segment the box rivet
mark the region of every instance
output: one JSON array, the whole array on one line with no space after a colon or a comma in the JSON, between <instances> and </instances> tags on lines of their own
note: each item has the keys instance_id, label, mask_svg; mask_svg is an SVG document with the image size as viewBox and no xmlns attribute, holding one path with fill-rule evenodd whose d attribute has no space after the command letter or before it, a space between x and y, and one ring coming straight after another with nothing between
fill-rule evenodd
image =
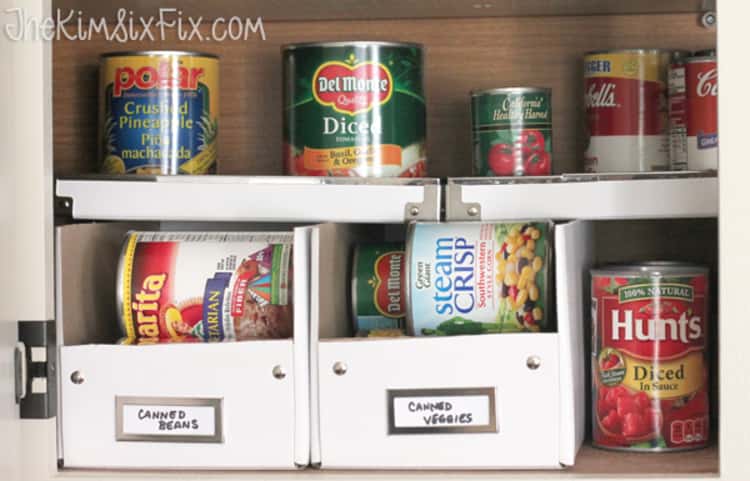
<instances>
[{"instance_id":1,"label":"box rivet","mask_svg":"<svg viewBox=\"0 0 750 481\"><path fill-rule=\"evenodd\" d=\"M479 213L479 211L477 207L473 206L471 208L470 206L467 210L468 215L474 217L478 215Z\"/></svg>"},{"instance_id":2,"label":"box rivet","mask_svg":"<svg viewBox=\"0 0 750 481\"><path fill-rule=\"evenodd\" d=\"M535 370L539 368L541 364L541 360L538 356L534 355L527 357L526 363L527 367L532 370Z\"/></svg>"},{"instance_id":3,"label":"box rivet","mask_svg":"<svg viewBox=\"0 0 750 481\"><path fill-rule=\"evenodd\" d=\"M70 376L70 380L75 384L81 384L84 382L84 378L80 371L75 370Z\"/></svg>"},{"instance_id":4,"label":"box rivet","mask_svg":"<svg viewBox=\"0 0 750 481\"><path fill-rule=\"evenodd\" d=\"M347 367L345 363L338 361L340 362L336 362L333 366L333 371L335 374L340 376L345 374L347 371Z\"/></svg>"},{"instance_id":5,"label":"box rivet","mask_svg":"<svg viewBox=\"0 0 750 481\"><path fill-rule=\"evenodd\" d=\"M284 368L280 365L277 365L273 367L272 371L273 377L279 380L283 380L286 376L286 372Z\"/></svg>"},{"instance_id":6,"label":"box rivet","mask_svg":"<svg viewBox=\"0 0 750 481\"><path fill-rule=\"evenodd\" d=\"M420 211L418 206L412 206L409 211L411 216L415 216L414 217L418 216Z\"/></svg>"}]
</instances>

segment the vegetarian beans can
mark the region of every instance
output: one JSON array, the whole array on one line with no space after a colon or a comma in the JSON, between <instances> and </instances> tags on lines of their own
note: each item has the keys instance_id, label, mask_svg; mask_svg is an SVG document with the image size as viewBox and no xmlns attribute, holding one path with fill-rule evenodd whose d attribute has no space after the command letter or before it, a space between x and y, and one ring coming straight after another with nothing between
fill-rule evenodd
<instances>
[{"instance_id":1,"label":"vegetarian beans can","mask_svg":"<svg viewBox=\"0 0 750 481\"><path fill-rule=\"evenodd\" d=\"M592 375L593 385L593 442L597 447L642 451L667 451L704 447L709 439L708 369L706 340L708 324L708 269L688 264L662 262L610 267L592 270L592 307L593 329Z\"/></svg>"},{"instance_id":2,"label":"vegetarian beans can","mask_svg":"<svg viewBox=\"0 0 750 481\"><path fill-rule=\"evenodd\" d=\"M189 52L169 51L146 51L104 54L100 61L99 112L99 136L102 174L202 174L215 173L216 169L219 105L219 59L213 55Z\"/></svg>"},{"instance_id":3,"label":"vegetarian beans can","mask_svg":"<svg viewBox=\"0 0 750 481\"><path fill-rule=\"evenodd\" d=\"M718 129L717 114L718 74L716 57L694 57L686 61L686 83L688 110L687 139L688 169L693 170L706 170L718 168Z\"/></svg>"},{"instance_id":4,"label":"vegetarian beans can","mask_svg":"<svg viewBox=\"0 0 750 481\"><path fill-rule=\"evenodd\" d=\"M547 221L493 223L416 223L410 225L407 243L407 328L412 335L448 335L540 331L551 327L548 299L549 294L552 224Z\"/></svg>"},{"instance_id":5,"label":"vegetarian beans can","mask_svg":"<svg viewBox=\"0 0 750 481\"><path fill-rule=\"evenodd\" d=\"M669 68L668 79L668 103L669 161L671 170L687 170L687 101L685 75L685 62L690 53L685 51L673 51Z\"/></svg>"},{"instance_id":6,"label":"vegetarian beans can","mask_svg":"<svg viewBox=\"0 0 750 481\"><path fill-rule=\"evenodd\" d=\"M425 175L426 161L426 128L422 46L415 44L380 42L328 42L285 46L282 53L284 83L283 158L287 172L293 175L375 177L420 177Z\"/></svg>"},{"instance_id":7,"label":"vegetarian beans can","mask_svg":"<svg viewBox=\"0 0 750 481\"><path fill-rule=\"evenodd\" d=\"M550 175L552 171L552 144L551 89L543 88L520 87L491 89L472 93L472 124L474 171L476 176L527 176Z\"/></svg>"},{"instance_id":8,"label":"vegetarian beans can","mask_svg":"<svg viewBox=\"0 0 750 481\"><path fill-rule=\"evenodd\" d=\"M667 78L671 52L666 50L621 50L587 53L584 58L584 93L586 118L584 163L586 172L632 172L669 170L669 151L667 95Z\"/></svg>"},{"instance_id":9,"label":"vegetarian beans can","mask_svg":"<svg viewBox=\"0 0 750 481\"><path fill-rule=\"evenodd\" d=\"M355 247L353 258L351 293L352 305L352 315L356 332L365 332L402 329L404 325L406 300L404 283L405 267L405 248L403 243L383 243L379 244L360 244Z\"/></svg>"},{"instance_id":10,"label":"vegetarian beans can","mask_svg":"<svg viewBox=\"0 0 750 481\"><path fill-rule=\"evenodd\" d=\"M121 327L128 344L143 344L167 342L228 341L258 338L286 338L292 336L292 251L293 237L291 233L149 232L129 232L126 237L119 263L117 292Z\"/></svg>"}]
</instances>

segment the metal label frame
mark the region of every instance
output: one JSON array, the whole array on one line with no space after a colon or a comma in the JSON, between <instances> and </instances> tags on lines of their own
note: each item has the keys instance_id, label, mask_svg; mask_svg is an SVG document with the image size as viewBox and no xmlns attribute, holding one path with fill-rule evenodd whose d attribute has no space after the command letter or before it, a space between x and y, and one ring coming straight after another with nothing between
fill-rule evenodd
<instances>
[{"instance_id":1,"label":"metal label frame","mask_svg":"<svg viewBox=\"0 0 750 481\"><path fill-rule=\"evenodd\" d=\"M115 438L117 442L160 442L183 443L223 443L223 433L222 416L223 398L191 398L169 397L121 396L115 396ZM132 434L123 432L123 413L125 405L156 405L182 407L208 406L214 409L214 433L210 435L182 434Z\"/></svg>"},{"instance_id":2,"label":"metal label frame","mask_svg":"<svg viewBox=\"0 0 750 481\"><path fill-rule=\"evenodd\" d=\"M478 387L474 388L439 388L417 389L387 389L388 435L417 434L456 434L479 433L498 433L499 429L497 424L496 413L495 388L489 387ZM395 427L394 399L402 397L436 397L438 396L450 396L454 397L469 396L487 396L489 403L489 422L485 425L461 426L421 427Z\"/></svg>"}]
</instances>

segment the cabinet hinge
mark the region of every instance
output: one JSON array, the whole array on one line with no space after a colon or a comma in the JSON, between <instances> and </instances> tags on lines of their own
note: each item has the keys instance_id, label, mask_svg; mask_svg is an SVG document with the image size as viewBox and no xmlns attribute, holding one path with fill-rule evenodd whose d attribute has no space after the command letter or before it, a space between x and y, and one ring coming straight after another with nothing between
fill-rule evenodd
<instances>
[{"instance_id":1,"label":"cabinet hinge","mask_svg":"<svg viewBox=\"0 0 750 481\"><path fill-rule=\"evenodd\" d=\"M57 363L55 328L54 321L18 321L18 340L15 350L15 379L16 401L20 406L20 418L25 419L46 419L56 416L57 387L56 376L56 361Z\"/></svg>"}]
</instances>

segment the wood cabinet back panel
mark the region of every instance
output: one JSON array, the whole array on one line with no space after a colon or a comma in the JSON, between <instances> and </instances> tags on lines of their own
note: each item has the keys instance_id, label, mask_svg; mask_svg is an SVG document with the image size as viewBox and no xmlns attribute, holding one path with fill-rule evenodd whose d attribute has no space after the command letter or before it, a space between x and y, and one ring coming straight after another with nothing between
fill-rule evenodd
<instances>
[{"instance_id":1,"label":"wood cabinet back panel","mask_svg":"<svg viewBox=\"0 0 750 481\"><path fill-rule=\"evenodd\" d=\"M548 86L553 88L554 172L559 173L581 171L582 54L591 49L650 47L693 49L715 46L715 32L700 27L695 14L671 14L666 15L644 15L355 21L275 22L265 23L266 41L252 35L248 41L227 41L220 43L170 40L121 44L99 37L86 41L57 40L53 45L54 159L56 174L78 174L97 171L97 86L98 54L109 51L170 48L208 51L221 55L221 104L219 146L219 172L223 174L281 174L281 73L280 46L288 43L323 40L378 39L421 42L426 46L425 78L428 101L428 171L431 176L471 176L469 92L473 89L520 85Z\"/></svg>"}]
</instances>

